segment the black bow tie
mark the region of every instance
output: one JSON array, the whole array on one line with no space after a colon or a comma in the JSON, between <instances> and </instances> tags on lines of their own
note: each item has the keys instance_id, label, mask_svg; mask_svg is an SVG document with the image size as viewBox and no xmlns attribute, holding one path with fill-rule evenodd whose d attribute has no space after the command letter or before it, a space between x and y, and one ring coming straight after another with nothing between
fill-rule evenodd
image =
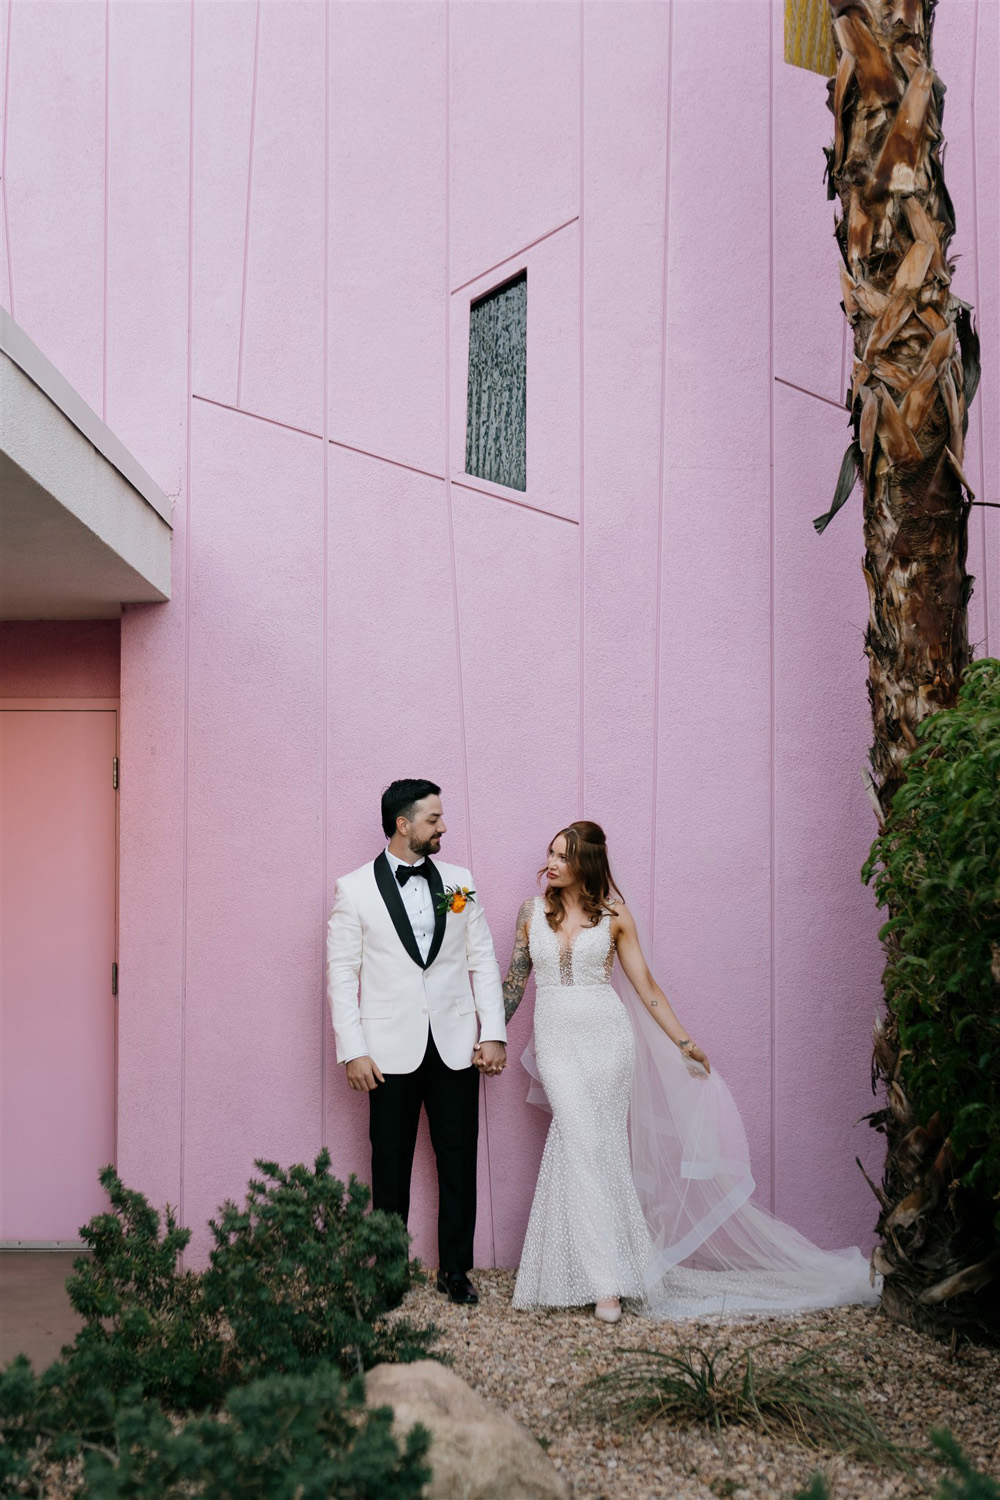
<instances>
[{"instance_id":1,"label":"black bow tie","mask_svg":"<svg viewBox=\"0 0 1000 1500\"><path fill-rule=\"evenodd\" d=\"M414 865L399 864L396 869L396 880L402 888L411 877L421 877L425 879L429 879L429 873L426 864Z\"/></svg>"}]
</instances>

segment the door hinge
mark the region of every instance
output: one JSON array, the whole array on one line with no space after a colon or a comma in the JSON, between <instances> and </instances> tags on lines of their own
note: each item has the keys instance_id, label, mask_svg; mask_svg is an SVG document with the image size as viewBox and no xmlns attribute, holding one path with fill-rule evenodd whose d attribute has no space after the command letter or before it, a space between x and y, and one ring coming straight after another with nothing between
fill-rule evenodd
<instances>
[{"instance_id":1,"label":"door hinge","mask_svg":"<svg viewBox=\"0 0 1000 1500\"><path fill-rule=\"evenodd\" d=\"M116 791L119 787L119 770L120 766L119 759L116 755L113 759L113 787Z\"/></svg>"},{"instance_id":2,"label":"door hinge","mask_svg":"<svg viewBox=\"0 0 1000 1500\"><path fill-rule=\"evenodd\" d=\"M118 966L117 962L112 962L112 996L118 996Z\"/></svg>"}]
</instances>

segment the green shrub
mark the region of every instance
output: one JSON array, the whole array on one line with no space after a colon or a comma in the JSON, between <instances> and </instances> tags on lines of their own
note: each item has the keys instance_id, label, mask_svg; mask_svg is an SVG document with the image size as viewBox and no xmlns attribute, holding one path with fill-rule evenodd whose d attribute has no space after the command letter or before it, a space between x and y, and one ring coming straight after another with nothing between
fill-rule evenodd
<instances>
[{"instance_id":1,"label":"green shrub","mask_svg":"<svg viewBox=\"0 0 1000 1500\"><path fill-rule=\"evenodd\" d=\"M1000 1500L1000 1485L997 1480L975 1469L963 1453L949 1430L931 1430L930 1439L955 1473L943 1475L935 1492L934 1500ZM795 1500L830 1500L830 1493L823 1474L817 1473L812 1476L809 1487L795 1496Z\"/></svg>"},{"instance_id":2,"label":"green shrub","mask_svg":"<svg viewBox=\"0 0 1000 1500\"><path fill-rule=\"evenodd\" d=\"M897 1021L902 1052L900 1082L919 1120L927 1123L936 1113L958 1161L965 1185L991 1199L1000 1194L1000 661L984 658L966 671L957 705L926 718L919 728L919 745L908 760L906 781L897 793L887 826L874 844L862 878L874 882L878 902L893 914L880 933L888 942L885 987L887 1003Z\"/></svg>"},{"instance_id":3,"label":"green shrub","mask_svg":"<svg viewBox=\"0 0 1000 1500\"><path fill-rule=\"evenodd\" d=\"M937 1429L930 1432L931 1440L938 1449L954 1472L955 1477L949 1474L942 1477L936 1500L1000 1500L1000 1483L994 1478L975 1469L963 1453L950 1431L946 1429Z\"/></svg>"},{"instance_id":4,"label":"green shrub","mask_svg":"<svg viewBox=\"0 0 1000 1500\"><path fill-rule=\"evenodd\" d=\"M66 1489L94 1500L290 1500L417 1500L431 1473L424 1460L430 1440L425 1428L413 1427L401 1448L391 1432L392 1414L390 1408L364 1409L364 1386L360 1376L347 1383L337 1368L321 1365L307 1375L270 1375L230 1392L220 1412L177 1421L157 1402L142 1399L138 1390L129 1391L109 1414L110 1426L97 1443L92 1434L60 1429L64 1414L43 1377L35 1377L23 1355L0 1375L5 1442L0 1447L0 1495L43 1494L43 1473Z\"/></svg>"},{"instance_id":5,"label":"green shrub","mask_svg":"<svg viewBox=\"0 0 1000 1500\"><path fill-rule=\"evenodd\" d=\"M100 1175L111 1201L111 1212L95 1217L81 1232L94 1254L78 1259L66 1288L85 1325L59 1363L66 1399L85 1415L96 1390L116 1394L133 1387L172 1410L199 1410L218 1405L229 1388L268 1373L302 1373L321 1363L334 1363L347 1375L384 1361L425 1357L435 1332L385 1318L420 1269L408 1265L408 1233L399 1217L367 1209L371 1191L352 1177L347 1187L329 1172L329 1154L323 1150L312 1169L300 1163L285 1171L272 1162L256 1162L261 1179L251 1179L243 1208L227 1201L210 1225L214 1243L208 1268L200 1274L179 1270L179 1256L191 1237L167 1209L162 1230L160 1217L141 1194L125 1188L110 1167Z\"/></svg>"},{"instance_id":6,"label":"green shrub","mask_svg":"<svg viewBox=\"0 0 1000 1500\"><path fill-rule=\"evenodd\" d=\"M77 1337L39 1377L22 1356L0 1374L0 1494L35 1493L46 1465L65 1466L87 1456L88 1493L112 1496L179 1496L196 1472L204 1479L206 1496L283 1495L283 1488L250 1488L252 1475L282 1465L281 1432L304 1432L302 1474L326 1475L329 1494L357 1497L419 1494L420 1442L399 1458L385 1419L357 1416L360 1386L343 1384L378 1362L426 1357L437 1331L387 1317L420 1269L408 1262L409 1237L398 1216L368 1211L369 1189L352 1177L347 1187L331 1175L325 1150L312 1168L256 1162L261 1177L250 1182L244 1207L227 1202L210 1226L215 1244L205 1273L182 1271L179 1258L191 1235L167 1209L164 1223L142 1195L126 1188L110 1167L100 1175L111 1205L80 1231L93 1255L79 1258L67 1285L72 1304L85 1322ZM308 1487L301 1495L328 1493Z\"/></svg>"},{"instance_id":7,"label":"green shrub","mask_svg":"<svg viewBox=\"0 0 1000 1500\"><path fill-rule=\"evenodd\" d=\"M307 1375L272 1375L231 1392L221 1414L197 1417L175 1430L160 1408L150 1404L123 1407L117 1417L115 1455L92 1452L86 1458L87 1491L94 1500L176 1500L195 1494L202 1500L371 1500L417 1500L431 1472L423 1460L431 1440L425 1429L416 1426L407 1436L402 1452L391 1433L392 1411L386 1407L365 1412L363 1385L358 1377L347 1387L338 1369L322 1367Z\"/></svg>"},{"instance_id":8,"label":"green shrub","mask_svg":"<svg viewBox=\"0 0 1000 1500\"><path fill-rule=\"evenodd\" d=\"M190 1240L191 1230L178 1226L172 1209L165 1210L165 1225L142 1194L126 1188L110 1166L99 1177L110 1199L110 1210L93 1218L80 1232L93 1255L78 1258L66 1285L71 1303L85 1323L76 1338L48 1374L66 1390L67 1399L88 1403L92 1392L106 1391L113 1395L135 1385L150 1399L163 1401L177 1409L200 1409L221 1399L223 1344L219 1321L207 1318L201 1276L180 1270L180 1256Z\"/></svg>"},{"instance_id":9,"label":"green shrub","mask_svg":"<svg viewBox=\"0 0 1000 1500\"><path fill-rule=\"evenodd\" d=\"M425 1358L431 1337L402 1320L386 1325L383 1315L400 1301L411 1281L408 1253L409 1237L400 1217L367 1210L371 1190L352 1176L347 1188L329 1173L329 1154L323 1151L313 1172L301 1164L284 1171L272 1162L256 1162L263 1179L250 1181L244 1208L228 1202L210 1225L215 1243L201 1284L208 1314L224 1320L231 1335L226 1357L242 1381L277 1368L291 1373L309 1368L321 1360L336 1362L345 1373L360 1372L382 1361Z\"/></svg>"},{"instance_id":10,"label":"green shrub","mask_svg":"<svg viewBox=\"0 0 1000 1500\"><path fill-rule=\"evenodd\" d=\"M809 1484L806 1489L797 1493L794 1500L830 1500L829 1490L822 1474L818 1472L812 1475Z\"/></svg>"}]
</instances>

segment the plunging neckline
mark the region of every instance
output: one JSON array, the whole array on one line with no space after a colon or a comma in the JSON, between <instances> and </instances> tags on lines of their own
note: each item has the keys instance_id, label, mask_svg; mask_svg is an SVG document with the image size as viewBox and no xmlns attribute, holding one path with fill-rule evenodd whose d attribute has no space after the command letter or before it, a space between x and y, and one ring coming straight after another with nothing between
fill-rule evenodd
<instances>
[{"instance_id":1,"label":"plunging neckline","mask_svg":"<svg viewBox=\"0 0 1000 1500\"><path fill-rule=\"evenodd\" d=\"M577 929L569 943L565 943L560 936L558 930L549 929L555 938L558 947L561 952L567 955L571 954L578 938L584 931L596 931L602 924L605 916L611 913L603 913L598 922L587 927L582 926ZM547 915L543 897L539 897L542 915L546 920L547 926Z\"/></svg>"}]
</instances>

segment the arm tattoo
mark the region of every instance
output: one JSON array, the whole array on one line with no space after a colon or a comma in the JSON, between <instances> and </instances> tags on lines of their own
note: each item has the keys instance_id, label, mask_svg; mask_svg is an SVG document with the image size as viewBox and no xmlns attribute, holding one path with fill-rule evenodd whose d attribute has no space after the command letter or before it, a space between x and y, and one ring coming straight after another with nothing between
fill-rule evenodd
<instances>
[{"instance_id":1,"label":"arm tattoo","mask_svg":"<svg viewBox=\"0 0 1000 1500\"><path fill-rule=\"evenodd\" d=\"M522 904L518 915L515 944L507 975L502 985L505 1008L505 1021L509 1023L521 1002L532 966L529 948L529 929L532 903L527 901Z\"/></svg>"}]
</instances>

